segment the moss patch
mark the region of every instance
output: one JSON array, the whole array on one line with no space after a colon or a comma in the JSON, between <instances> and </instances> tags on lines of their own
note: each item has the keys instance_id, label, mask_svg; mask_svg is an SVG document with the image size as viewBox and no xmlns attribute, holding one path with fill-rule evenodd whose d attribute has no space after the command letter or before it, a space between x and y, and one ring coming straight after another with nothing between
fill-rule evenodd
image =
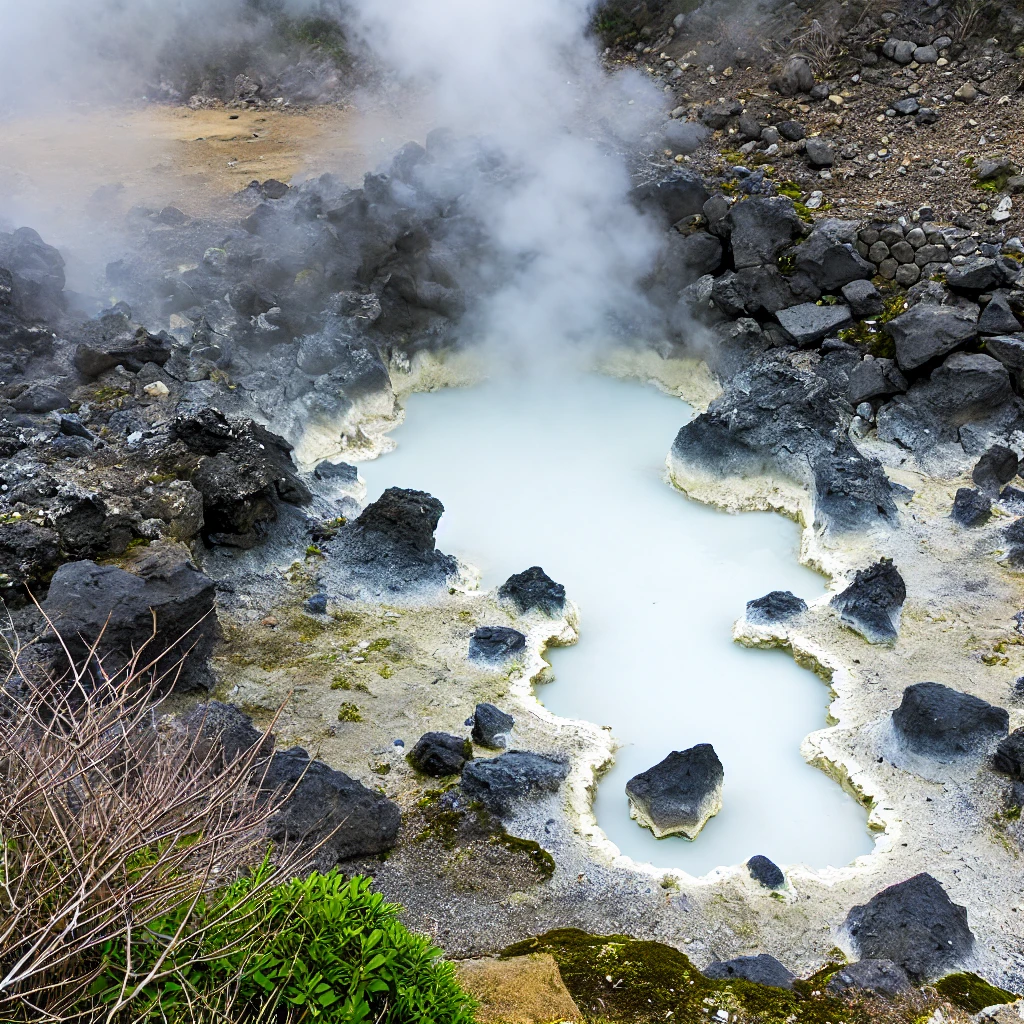
<instances>
[{"instance_id":1,"label":"moss patch","mask_svg":"<svg viewBox=\"0 0 1024 1024\"><path fill-rule=\"evenodd\" d=\"M1021 997L1012 993L992 985L973 973L957 973L943 978L934 986L938 993L950 1002L971 1014L977 1013L988 1006L1013 1002Z\"/></svg>"},{"instance_id":2,"label":"moss patch","mask_svg":"<svg viewBox=\"0 0 1024 1024\"><path fill-rule=\"evenodd\" d=\"M339 722L359 722L363 721L362 715L358 706L350 702L344 702L340 705L337 717Z\"/></svg>"}]
</instances>

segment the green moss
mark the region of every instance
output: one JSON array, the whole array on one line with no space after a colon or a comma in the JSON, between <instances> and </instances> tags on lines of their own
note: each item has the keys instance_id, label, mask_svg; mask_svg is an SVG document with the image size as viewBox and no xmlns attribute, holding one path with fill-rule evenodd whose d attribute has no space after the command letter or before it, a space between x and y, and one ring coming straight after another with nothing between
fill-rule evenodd
<instances>
[{"instance_id":1,"label":"green moss","mask_svg":"<svg viewBox=\"0 0 1024 1024\"><path fill-rule=\"evenodd\" d=\"M393 766L388 762L379 762L372 766L371 770L376 774L383 776L389 774Z\"/></svg>"},{"instance_id":2,"label":"green moss","mask_svg":"<svg viewBox=\"0 0 1024 1024\"><path fill-rule=\"evenodd\" d=\"M992 985L973 973L958 973L945 977L933 985L942 997L971 1014L977 1013L988 1006L1013 1002L1021 997L1012 993Z\"/></svg>"},{"instance_id":3,"label":"green moss","mask_svg":"<svg viewBox=\"0 0 1024 1024\"><path fill-rule=\"evenodd\" d=\"M306 549L306 557L323 558L324 556L322 551L316 544L309 544Z\"/></svg>"},{"instance_id":4,"label":"green moss","mask_svg":"<svg viewBox=\"0 0 1024 1024\"><path fill-rule=\"evenodd\" d=\"M365 649L367 653L385 651L391 644L391 638L378 638L369 644Z\"/></svg>"},{"instance_id":5,"label":"green moss","mask_svg":"<svg viewBox=\"0 0 1024 1024\"><path fill-rule=\"evenodd\" d=\"M429 815L426 827L413 838L413 842L422 843L432 839L437 841L447 850L454 849L458 842L458 833L464 817L464 812L455 810L446 810L436 809Z\"/></svg>"},{"instance_id":6,"label":"green moss","mask_svg":"<svg viewBox=\"0 0 1024 1024\"><path fill-rule=\"evenodd\" d=\"M378 667L377 672L383 678L387 679L393 677L394 671L390 665L385 664Z\"/></svg>"},{"instance_id":7,"label":"green moss","mask_svg":"<svg viewBox=\"0 0 1024 1024\"><path fill-rule=\"evenodd\" d=\"M796 268L796 257L795 253L789 252L781 255L777 261L780 272L787 276L795 272Z\"/></svg>"},{"instance_id":8,"label":"green moss","mask_svg":"<svg viewBox=\"0 0 1024 1024\"><path fill-rule=\"evenodd\" d=\"M297 633L301 642L307 643L320 637L328 628L328 624L305 614L297 613L292 615L287 619L286 628Z\"/></svg>"},{"instance_id":9,"label":"green moss","mask_svg":"<svg viewBox=\"0 0 1024 1024\"><path fill-rule=\"evenodd\" d=\"M337 717L339 722L362 722L363 720L359 707L351 702L344 702L340 705Z\"/></svg>"},{"instance_id":10,"label":"green moss","mask_svg":"<svg viewBox=\"0 0 1024 1024\"><path fill-rule=\"evenodd\" d=\"M511 835L502 830L492 838L492 842L498 843L513 853L523 853L530 859L540 875L545 880L550 879L554 873L556 865L553 856L536 842Z\"/></svg>"},{"instance_id":11,"label":"green moss","mask_svg":"<svg viewBox=\"0 0 1024 1024\"><path fill-rule=\"evenodd\" d=\"M352 689L353 685L351 681L348 677L339 674L335 676L330 685L330 690L344 690L348 691Z\"/></svg>"}]
</instances>

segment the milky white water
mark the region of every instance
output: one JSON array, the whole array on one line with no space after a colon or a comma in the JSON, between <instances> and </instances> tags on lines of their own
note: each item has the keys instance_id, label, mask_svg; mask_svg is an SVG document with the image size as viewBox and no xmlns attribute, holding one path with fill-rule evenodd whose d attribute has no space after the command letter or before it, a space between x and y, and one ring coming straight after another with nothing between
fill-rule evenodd
<instances>
[{"instance_id":1,"label":"milky white water","mask_svg":"<svg viewBox=\"0 0 1024 1024\"><path fill-rule=\"evenodd\" d=\"M828 693L825 684L782 652L751 651L731 642L731 628L748 600L781 588L810 600L823 593L823 579L797 564L798 528L778 515L754 513L732 516L688 500L665 482L665 458L677 430L692 415L688 406L650 386L592 375L417 394L408 399L406 424L394 433L397 450L361 468L372 501L389 485L423 489L446 505L437 534L438 547L480 568L487 589L535 563L563 585L580 610L580 643L548 652L557 678L537 694L555 714L611 726L622 747L598 789L596 812L600 826L621 851L634 859L699 875L760 853L783 865L841 866L872 849L864 811L830 779L804 762L798 749L804 736L824 726ZM693 843L676 836L660 841L629 818L625 783L675 750L712 742L725 768L723 807Z\"/></svg>"}]
</instances>

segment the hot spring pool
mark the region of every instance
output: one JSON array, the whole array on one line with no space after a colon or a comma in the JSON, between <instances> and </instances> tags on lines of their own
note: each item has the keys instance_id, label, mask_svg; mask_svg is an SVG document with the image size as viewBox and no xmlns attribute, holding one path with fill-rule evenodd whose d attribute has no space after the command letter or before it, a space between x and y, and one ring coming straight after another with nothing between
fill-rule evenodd
<instances>
[{"instance_id":1,"label":"hot spring pool","mask_svg":"<svg viewBox=\"0 0 1024 1024\"><path fill-rule=\"evenodd\" d=\"M799 748L804 735L824 727L828 691L823 683L784 653L747 650L731 641L731 627L748 600L781 588L811 601L823 592L824 580L797 562L798 526L774 514L729 515L688 500L665 481L665 458L676 432L692 413L684 403L650 386L593 375L414 394L408 401L406 424L395 432L397 450L361 468L372 501L389 485L422 489L441 499L446 509L437 533L438 547L479 567L486 588L536 563L563 585L580 610L580 643L548 652L557 678L537 695L554 714L610 725L622 748L598 789L595 812L603 830L625 855L697 876L760 853L783 865L841 866L872 849L864 810L831 779L802 760ZM669 754L701 742L712 742L725 768L723 807L693 843L677 837L659 841L629 818L625 783Z\"/></svg>"}]
</instances>

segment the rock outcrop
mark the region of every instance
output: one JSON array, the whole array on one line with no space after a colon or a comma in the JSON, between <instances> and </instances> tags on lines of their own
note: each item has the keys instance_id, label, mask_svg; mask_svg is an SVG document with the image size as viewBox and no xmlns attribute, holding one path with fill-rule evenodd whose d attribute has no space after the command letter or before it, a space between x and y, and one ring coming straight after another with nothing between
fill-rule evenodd
<instances>
[{"instance_id":1,"label":"rock outcrop","mask_svg":"<svg viewBox=\"0 0 1024 1024\"><path fill-rule=\"evenodd\" d=\"M565 587L555 582L538 566L534 566L521 573L512 575L498 590L499 596L511 602L519 612L524 614L533 611L539 611L550 617L558 617L565 608Z\"/></svg>"},{"instance_id":2,"label":"rock outcrop","mask_svg":"<svg viewBox=\"0 0 1024 1024\"><path fill-rule=\"evenodd\" d=\"M763 597L749 601L746 605L746 618L751 624L766 625L790 621L804 613L808 609L805 601L788 591L773 591Z\"/></svg>"},{"instance_id":3,"label":"rock outcrop","mask_svg":"<svg viewBox=\"0 0 1024 1024\"><path fill-rule=\"evenodd\" d=\"M900 613L906 597L905 583L890 559L883 559L877 563L856 573L853 582L831 600L832 607L836 609L844 623L854 629L872 643L894 643L898 637Z\"/></svg>"},{"instance_id":4,"label":"rock outcrop","mask_svg":"<svg viewBox=\"0 0 1024 1024\"><path fill-rule=\"evenodd\" d=\"M711 744L699 744L684 751L673 751L662 762L630 779L626 786L631 816L642 826L650 829L657 838L679 834L687 839L694 840L709 819L721 810L724 769Z\"/></svg>"},{"instance_id":5,"label":"rock outcrop","mask_svg":"<svg viewBox=\"0 0 1024 1024\"><path fill-rule=\"evenodd\" d=\"M504 748L507 744L509 735L514 725L514 718L490 703L478 703L473 716L466 724L472 726L472 739L474 743L492 749Z\"/></svg>"},{"instance_id":6,"label":"rock outcrop","mask_svg":"<svg viewBox=\"0 0 1024 1024\"><path fill-rule=\"evenodd\" d=\"M906 687L900 706L893 712L892 723L894 732L901 744L911 752L928 757L947 759L973 754L991 747L996 740L1007 735L1009 720L1008 712L981 699L935 682L922 682Z\"/></svg>"},{"instance_id":7,"label":"rock outcrop","mask_svg":"<svg viewBox=\"0 0 1024 1024\"><path fill-rule=\"evenodd\" d=\"M523 653L526 648L526 635L508 627L496 626L480 626L474 631L469 643L469 656L471 660L487 663L502 663Z\"/></svg>"}]
</instances>

